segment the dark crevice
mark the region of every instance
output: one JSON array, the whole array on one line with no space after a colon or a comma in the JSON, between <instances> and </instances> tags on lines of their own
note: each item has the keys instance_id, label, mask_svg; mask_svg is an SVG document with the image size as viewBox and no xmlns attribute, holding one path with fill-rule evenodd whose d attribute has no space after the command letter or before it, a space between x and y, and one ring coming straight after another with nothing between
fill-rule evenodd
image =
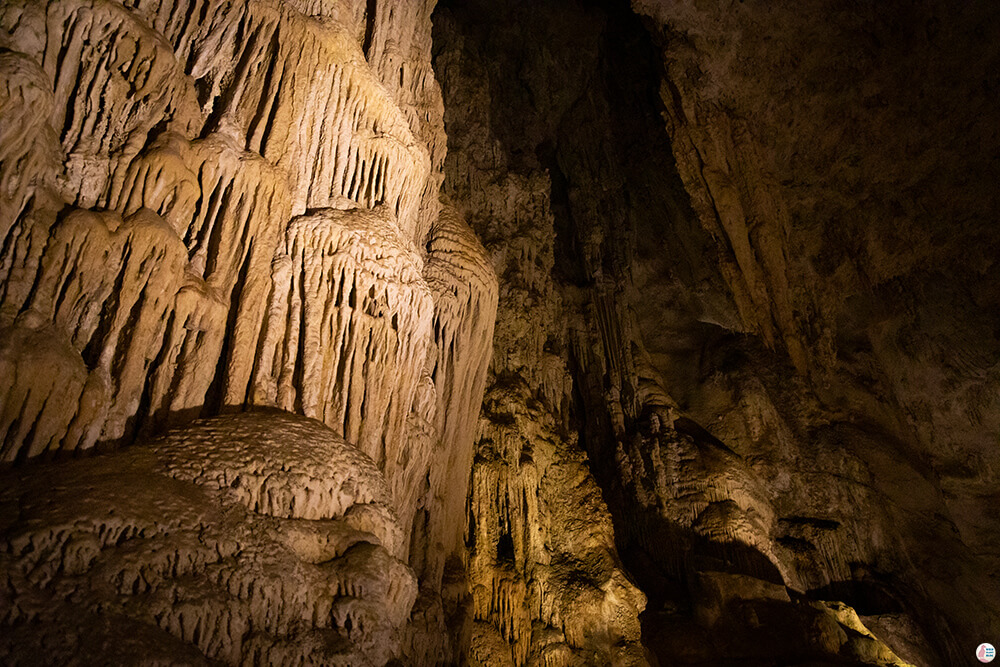
<instances>
[{"instance_id":1,"label":"dark crevice","mask_svg":"<svg viewBox=\"0 0 1000 667\"><path fill-rule=\"evenodd\" d=\"M365 16L366 22L365 31L362 49L366 59L369 59L370 51L374 35L377 13L377 0L366 0L366 9Z\"/></svg>"},{"instance_id":2,"label":"dark crevice","mask_svg":"<svg viewBox=\"0 0 1000 667\"><path fill-rule=\"evenodd\" d=\"M278 100L281 93L281 85L275 85L274 78L275 70L279 61L280 48L279 35L281 29L279 23L278 27L274 30L267 50L268 54L268 63L262 86L262 93L255 113L247 131L247 141L246 150L255 151L264 156L268 139L271 133L276 113L279 107ZM260 137L259 143L255 146L250 143L258 132Z\"/></svg>"},{"instance_id":3,"label":"dark crevice","mask_svg":"<svg viewBox=\"0 0 1000 667\"><path fill-rule=\"evenodd\" d=\"M250 268L255 249L251 246L242 263L236 283L230 298L229 314L226 327L227 334L223 338L223 344L214 376L206 395L205 406L206 410L212 413L218 413L223 410L226 390L225 384L230 361L234 357L233 342L237 321L243 311L247 306L243 302L243 291L244 287L250 279ZM263 339L262 333L258 338ZM259 354L254 357L259 358Z\"/></svg>"}]
</instances>

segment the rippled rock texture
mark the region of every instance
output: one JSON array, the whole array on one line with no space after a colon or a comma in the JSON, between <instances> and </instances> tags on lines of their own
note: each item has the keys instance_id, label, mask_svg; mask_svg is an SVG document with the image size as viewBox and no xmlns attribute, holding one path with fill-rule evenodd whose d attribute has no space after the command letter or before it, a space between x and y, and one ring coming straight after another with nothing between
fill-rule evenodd
<instances>
[{"instance_id":1,"label":"rippled rock texture","mask_svg":"<svg viewBox=\"0 0 1000 667\"><path fill-rule=\"evenodd\" d=\"M413 131L429 132L415 116L413 129L406 113L366 60L355 34L357 10L341 2L302 8L282 1L252 0L234 5L208 1L189 3L52 2L3 3L4 47L10 49L11 92L4 107L5 126L28 123L4 166L17 207L4 225L3 302L7 374L4 459L8 461L50 451L86 449L99 442L127 442L146 426L218 406L238 406L247 401L271 291L274 312L281 292L266 278L284 270L285 239L306 254L322 248L333 222L295 240L291 218L322 209L381 210L383 240L395 234L400 254L413 253L410 281L421 281L414 243L422 243L438 210L437 197L423 197L432 172L430 142L417 140ZM47 390L33 390L24 336L49 337L64 354L48 360L65 396L63 402L45 401ZM415 383L403 383L396 412L407 412ZM286 361L305 364L314 351L308 341ZM415 107L428 81L409 81ZM334 241L329 254L342 257L360 248L339 248ZM62 168L32 172L30 166L56 163ZM430 314L414 313L427 329ZM272 369L264 368L256 376L266 382ZM425 103L426 115L434 116L434 103Z\"/></svg>"}]
</instances>

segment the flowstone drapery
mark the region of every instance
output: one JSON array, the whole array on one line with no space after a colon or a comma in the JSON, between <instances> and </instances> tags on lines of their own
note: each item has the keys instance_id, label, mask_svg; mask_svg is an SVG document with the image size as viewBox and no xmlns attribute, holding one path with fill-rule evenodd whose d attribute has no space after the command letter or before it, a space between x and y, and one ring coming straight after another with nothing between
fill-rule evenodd
<instances>
[{"instance_id":1,"label":"flowstone drapery","mask_svg":"<svg viewBox=\"0 0 1000 667\"><path fill-rule=\"evenodd\" d=\"M430 66L430 3L243 1L56 0L43 2L0 2L2 92L0 104L0 459L41 473L34 461L132 446L136 449L86 463L54 464L52 474L67 481L58 512L72 513L73 475L110 475L87 492L110 507L157 473L143 467L167 442L184 443L183 459L167 475L211 489L179 518L185 531L209 530L227 544L248 531L291 531L256 516L260 513L315 522L334 520L378 536L368 547L325 547L348 528L292 522L306 564L301 577L281 582L279 562L254 584L259 558L237 547L225 576L247 579L231 599L182 612L195 602L123 602L116 613L157 627L147 658L177 650L229 662L352 662L355 655L382 665L405 648L427 662L453 659L443 614L426 615L418 630L405 630L418 586L406 562L419 563L423 606L440 607L443 563L462 556L461 530L474 425L483 390L496 305L496 279L480 245L454 212L439 217L444 141L441 97ZM125 568L129 549L150 550L147 535L174 510L136 489L140 516L100 546L102 568ZM388 606L324 580L334 575L317 564L344 557L391 589ZM106 622L91 559L59 588L79 586L79 627ZM53 640L43 632L31 640L17 602L10 603L5 654L14 662ZM356 455L337 458L308 439L299 444L293 414L318 419ZM195 418L262 408L283 410L243 416L238 437L219 426L184 427ZM381 495L344 506L343 489L357 484L374 463ZM11 546L12 567L28 574L42 557L59 571L59 545L31 556ZM33 503L32 474L12 478L8 504ZM219 585L214 569L200 566L182 576ZM80 630L78 647L97 657L102 649ZM266 553L273 536L260 536L248 550ZM57 534L49 515L40 513L37 530ZM151 445L153 435L176 424L175 436ZM299 617L312 619L308 637L294 630ZM59 597L45 582L35 582L52 604ZM233 496L251 512L234 518ZM165 586L162 576L135 589Z\"/></svg>"}]
</instances>

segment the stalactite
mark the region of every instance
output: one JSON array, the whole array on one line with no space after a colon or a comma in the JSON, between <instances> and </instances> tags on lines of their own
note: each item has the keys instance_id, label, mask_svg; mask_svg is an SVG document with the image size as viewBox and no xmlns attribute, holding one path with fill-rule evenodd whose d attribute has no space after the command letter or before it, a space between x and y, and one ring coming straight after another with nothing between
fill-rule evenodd
<instances>
[{"instance_id":1,"label":"stalactite","mask_svg":"<svg viewBox=\"0 0 1000 667\"><path fill-rule=\"evenodd\" d=\"M39 3L14 0L0 6L0 22L11 29L0 36L0 206L0 457L4 463L139 440L147 445L108 463L152 481L177 521L171 529L183 543L193 525L216 536L177 546L144 521L106 521L62 547L67 531L57 528L28 536L41 586L64 575L111 578L148 651L230 662L389 661L417 592L412 572L404 565L419 504L437 501L428 474L457 439L468 444L485 368L496 292L491 270L481 276L450 323L459 338L488 337L448 351L448 373L462 372L454 388L442 389L428 372L435 309L419 251L438 212L444 143L442 100L430 69L430 10L371 13L372 30L384 41L391 30L410 40L414 89L391 90L361 51L367 3L335 0L55 0ZM201 415L240 410L256 402L320 418L372 456L373 462L343 442L332 457L327 442L304 436L302 451L280 438L262 438L259 433L283 423L289 437L298 427L275 414L195 428L149 445L150 433ZM292 570L250 578L235 561L245 555L252 571L275 550L247 536L274 530L290 540L275 556ZM221 515L181 508L194 497L158 478L197 485L228 509ZM83 628L95 610L54 606L54 617ZM5 622L45 615L14 604L0 613ZM467 391L452 425L442 393ZM283 556L286 546L309 562L302 568ZM461 533L430 522L424 528L434 535ZM427 587L427 601L440 600L439 581ZM256 518L242 524L232 500ZM442 616L423 632L446 633ZM148 469L148 456L171 462ZM122 543L140 550L125 558ZM441 657L453 649L439 641Z\"/></svg>"},{"instance_id":2,"label":"stalactite","mask_svg":"<svg viewBox=\"0 0 1000 667\"><path fill-rule=\"evenodd\" d=\"M429 494L425 503L437 519L424 547L432 550L425 574L431 581L439 581L447 557L460 551L468 486L467 471L471 470L476 421L485 387L487 370L491 354L498 290L495 274L484 249L471 230L451 207L444 205L430 235L424 274L434 298L434 341L431 347L428 362L435 386L437 404L435 425L438 438L429 467Z\"/></svg>"},{"instance_id":3,"label":"stalactite","mask_svg":"<svg viewBox=\"0 0 1000 667\"><path fill-rule=\"evenodd\" d=\"M6 3L2 15L17 26L4 43L44 64L34 73L23 56L4 56L11 83L4 114L17 124L47 119L60 131L61 150L51 144L48 126L25 125L22 143L5 143L14 153L0 161L11 198L3 241L4 321L11 322L28 303L39 270L52 281L57 250L44 237L58 204L44 191L42 201L31 198L48 176L31 172L62 153L69 157L58 190L66 201L115 209L127 218L145 208L162 216L188 247L187 266L156 269L171 280L143 293L129 326L150 327L142 347L117 350L113 370L103 362L112 395L123 393L99 430L102 441L128 439L138 428L224 406L240 406L247 400L269 289L266 270L290 216L330 204L341 206L348 195L367 208L389 202L407 244L417 240L416 219L429 169L426 147L414 140L405 118L363 61L352 31L360 10L336 3L289 4L272 0L252 0L234 7L210 0L178 3L137 0L126 7L102 1L84 13L73 0L42 4ZM78 329L120 330L126 323L107 308L98 317L93 310L109 294L104 274L80 267L73 309L59 313L60 327L79 339ZM394 435L402 432L414 380L407 380L390 418ZM90 366L112 340L74 345ZM89 100L120 98L128 104L102 105L98 113L87 114ZM45 76L53 83L55 104L50 105ZM160 322L142 314L152 304ZM420 367L417 354L399 361ZM363 392L354 397L357 408L366 398ZM197 24L178 17L201 16ZM351 432L362 428L355 415Z\"/></svg>"},{"instance_id":4,"label":"stalactite","mask_svg":"<svg viewBox=\"0 0 1000 667\"><path fill-rule=\"evenodd\" d=\"M373 212L362 209L329 210L296 219L289 227L283 247L276 268L260 356L255 373L253 400L256 404L275 405L320 419L375 459L391 482L402 472L396 456L387 456L387 447L395 453L405 435L405 425L420 378L430 333L433 303L431 295L420 273L422 263L401 237L384 207Z\"/></svg>"},{"instance_id":5,"label":"stalactite","mask_svg":"<svg viewBox=\"0 0 1000 667\"><path fill-rule=\"evenodd\" d=\"M4 2L0 18L4 24L17 27L4 38L7 47L26 54L39 63L52 84L56 101L48 118L50 126L58 132L66 161L61 190L69 201L84 206L93 206L106 186L109 175L117 158L128 159L139 151L149 132L163 116L180 107L189 113L191 101L183 75L170 48L162 39L118 3L98 0L85 7L75 0L54 0L40 5L28 2ZM114 104L90 103L110 99L119 100ZM47 31L53 31L50 39L43 38Z\"/></svg>"},{"instance_id":6,"label":"stalactite","mask_svg":"<svg viewBox=\"0 0 1000 667\"><path fill-rule=\"evenodd\" d=\"M54 187L54 175L58 170L58 160L61 152L56 134L46 121L53 111L53 96L45 73L30 56L12 51L0 53L0 135L0 248L10 244L11 234L16 234L15 225L22 219L36 197L46 198L45 189ZM5 278L3 268L0 264L0 279Z\"/></svg>"}]
</instances>

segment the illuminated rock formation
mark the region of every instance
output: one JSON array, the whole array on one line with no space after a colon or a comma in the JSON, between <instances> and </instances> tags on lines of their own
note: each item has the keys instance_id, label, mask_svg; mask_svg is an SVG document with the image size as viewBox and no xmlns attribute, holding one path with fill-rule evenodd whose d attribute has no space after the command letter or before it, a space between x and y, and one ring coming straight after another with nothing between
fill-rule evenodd
<instances>
[{"instance_id":1,"label":"illuminated rock formation","mask_svg":"<svg viewBox=\"0 0 1000 667\"><path fill-rule=\"evenodd\" d=\"M582 665L835 664L952 666L970 657L965 647L1000 633L996 434L1000 426L1000 318L996 104L1000 17L990 3L765 2L513 0L0 0L0 662L545 666Z\"/></svg>"},{"instance_id":2,"label":"illuminated rock formation","mask_svg":"<svg viewBox=\"0 0 1000 667\"><path fill-rule=\"evenodd\" d=\"M452 212L439 220L444 142L442 102L430 64L430 4L283 0L136 2L57 0L0 3L2 90L0 152L0 457L7 465L147 442L158 430L202 416L267 406L318 419L376 463L381 495L355 503L329 484L363 474L362 459L311 458L285 441L247 438L204 426L160 443L185 444L169 472L191 483L225 486L254 512L319 521L330 519L378 535L378 549L357 547L348 555L396 590L388 617L370 601L305 600L342 626L351 617L350 642L374 664L385 664L402 638L434 660L452 656L447 634L442 615L403 633L416 591L411 574L380 573L387 557L419 561L427 604L439 606L444 560L462 557L462 523L475 420L481 402L496 306L496 279L475 238ZM240 622L195 614L179 621L180 607L155 611L175 650L185 641L209 658L232 662L291 662L333 641L329 661L358 665L320 617L314 635L298 637L278 611L234 611ZM267 606L313 594L295 586L329 588L321 567L303 581L281 584L276 568L262 593L240 592L236 606L264 594ZM212 512L203 523L218 534L269 528L253 517L234 523ZM246 419L238 430L269 432L290 423L279 412ZM104 460L110 471L146 454L123 454ZM241 647L247 623L270 635ZM56 474L96 474L98 464L80 463ZM29 498L28 481L12 486L10 493ZM378 628L389 622L392 640Z\"/></svg>"},{"instance_id":3,"label":"illuminated rock formation","mask_svg":"<svg viewBox=\"0 0 1000 667\"><path fill-rule=\"evenodd\" d=\"M0 610L5 635L0 651L9 665L44 657L44 662L167 661L286 664L383 664L397 653L398 637L416 597L416 577L399 557L402 537L385 481L371 460L320 423L280 412L223 417L200 422L147 445L84 461L48 465L43 476L22 477L16 470L4 474L3 569L18 598L4 597Z\"/></svg>"},{"instance_id":4,"label":"illuminated rock formation","mask_svg":"<svg viewBox=\"0 0 1000 667\"><path fill-rule=\"evenodd\" d=\"M245 402L270 288L266 275L292 216L351 200L357 206L387 209L403 245L421 240L438 208L420 212L430 173L429 150L413 138L407 119L368 66L355 36L358 12L341 5L296 8L295 4L249 0L234 7L223 3L137 3L132 7L106 2L3 3L3 22L17 27L5 35L6 67L10 73L3 125L18 129L17 141L5 142L4 170L12 217L4 223L4 326L30 326L13 319L30 310L55 323L53 336L76 349L92 377L88 397L66 395L58 411L67 419L80 412L76 431L88 434L63 441L68 425L38 430L51 441L35 442L26 436L36 420L29 405L8 441L6 458L130 440L141 426ZM83 216L55 211L62 206L107 207L125 218ZM107 413L91 414L86 406L103 387ZM44 390L10 389L44 403ZM8 348L9 363L24 366L23 352ZM55 173L40 168L61 158L62 170ZM398 424L410 405L396 405ZM178 22L181 15L200 17L197 23ZM80 230L87 219L94 232Z\"/></svg>"}]
</instances>

